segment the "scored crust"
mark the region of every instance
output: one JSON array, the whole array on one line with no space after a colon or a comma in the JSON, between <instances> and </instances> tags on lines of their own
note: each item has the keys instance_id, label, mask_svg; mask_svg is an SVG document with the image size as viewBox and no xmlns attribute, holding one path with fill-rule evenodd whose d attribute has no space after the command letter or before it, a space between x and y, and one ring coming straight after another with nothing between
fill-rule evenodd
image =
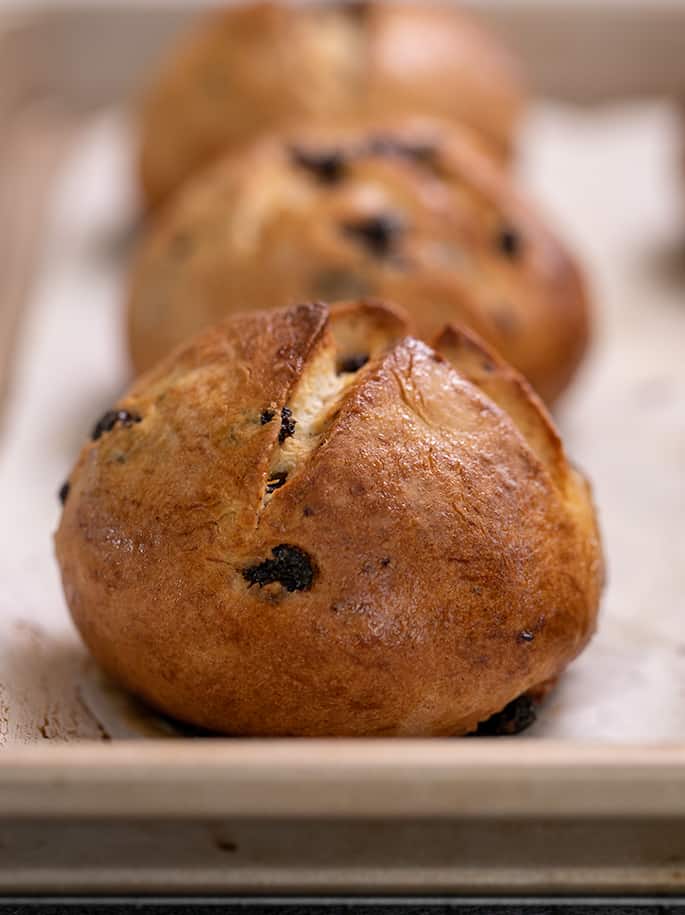
<instances>
[{"instance_id":1,"label":"scored crust","mask_svg":"<svg viewBox=\"0 0 685 915\"><path fill-rule=\"evenodd\" d=\"M561 491L565 490L569 471L560 436L546 410L526 381L497 354L476 337L453 325L448 325L437 338L434 345L437 352L443 355L465 376L508 414L529 446Z\"/></svg>"},{"instance_id":2,"label":"scored crust","mask_svg":"<svg viewBox=\"0 0 685 915\"><path fill-rule=\"evenodd\" d=\"M200 335L135 383L96 440L85 446L73 474L55 544L67 601L83 638L103 667L128 688L171 716L211 730L240 735L445 735L467 733L518 696L552 681L589 640L595 625L602 575L601 551L589 493L577 474L569 469L550 420L524 383L469 335L453 329L442 336L438 352L406 334L402 314L368 302L330 311L320 304L237 316Z\"/></svg>"}]
</instances>

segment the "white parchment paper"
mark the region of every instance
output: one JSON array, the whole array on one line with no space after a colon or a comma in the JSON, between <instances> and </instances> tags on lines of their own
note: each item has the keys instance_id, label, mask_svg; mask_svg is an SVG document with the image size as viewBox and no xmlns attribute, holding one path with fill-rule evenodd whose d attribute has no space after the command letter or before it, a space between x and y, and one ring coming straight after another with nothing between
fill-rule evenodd
<instances>
[{"instance_id":1,"label":"white parchment paper","mask_svg":"<svg viewBox=\"0 0 685 915\"><path fill-rule=\"evenodd\" d=\"M667 107L656 104L586 112L541 107L532 115L523 148L522 176L587 265L597 304L596 344L581 377L557 413L570 453L594 480L608 558L609 580L598 634L587 652L573 665L524 739L555 737L621 741L660 741L685 737L685 251L685 194L680 186L677 121ZM68 619L52 554L51 535L59 515L56 493L91 425L127 384L121 308L125 240L136 213L130 162L132 143L124 118L109 113L88 126L59 180L46 230L46 242L19 345L11 400L0 437L0 744L50 739L103 738L102 724L113 737L169 733L115 691L107 690L92 669Z\"/></svg>"}]
</instances>

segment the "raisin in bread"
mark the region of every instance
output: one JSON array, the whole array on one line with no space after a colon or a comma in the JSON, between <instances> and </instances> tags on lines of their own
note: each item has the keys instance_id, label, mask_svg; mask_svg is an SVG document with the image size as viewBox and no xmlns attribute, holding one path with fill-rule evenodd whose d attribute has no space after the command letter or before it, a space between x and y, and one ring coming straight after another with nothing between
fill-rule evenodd
<instances>
[{"instance_id":1,"label":"raisin in bread","mask_svg":"<svg viewBox=\"0 0 685 915\"><path fill-rule=\"evenodd\" d=\"M515 64L497 42L465 13L441 4L375 2L361 3L312 4L298 7L284 3L257 3L228 8L210 16L169 55L146 93L141 111L141 176L147 203L155 206L200 167L226 148L240 148L261 133L299 122L336 124L351 118L374 118L416 112L447 117L470 125L479 132L488 148L501 157L508 156L523 104L522 83Z\"/></svg>"},{"instance_id":2,"label":"raisin in bread","mask_svg":"<svg viewBox=\"0 0 685 915\"><path fill-rule=\"evenodd\" d=\"M467 132L442 122L409 119L386 127L300 130L259 141L243 156L230 155L188 184L143 241L132 280L129 310L130 347L134 366L143 371L189 335L235 311L262 307L266 301L280 307L304 300L343 300L363 295L397 302L410 311L419 335L429 339L450 320L468 325L493 345L528 378L545 400L552 401L569 382L584 353L589 333L588 302L575 260L545 225L530 202L518 196L507 173L474 146Z\"/></svg>"},{"instance_id":3,"label":"raisin in bread","mask_svg":"<svg viewBox=\"0 0 685 915\"><path fill-rule=\"evenodd\" d=\"M602 578L601 549L588 485L567 461L558 436L543 407L520 376L465 332L450 327L434 348L407 336L400 314L373 303L361 303L332 310L318 304L235 316L196 337L139 380L97 427L71 475L56 544L66 598L77 626L96 659L114 678L155 707L186 723L233 735L454 735L472 732L487 718L510 730L529 720L528 704L515 699L542 693L584 646L594 630Z\"/></svg>"}]
</instances>

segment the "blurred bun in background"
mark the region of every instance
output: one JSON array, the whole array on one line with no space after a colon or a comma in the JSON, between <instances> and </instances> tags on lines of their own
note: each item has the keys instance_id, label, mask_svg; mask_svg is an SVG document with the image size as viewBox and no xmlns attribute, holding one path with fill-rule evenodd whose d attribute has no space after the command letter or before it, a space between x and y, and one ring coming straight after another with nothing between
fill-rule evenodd
<instances>
[{"instance_id":1,"label":"blurred bun in background","mask_svg":"<svg viewBox=\"0 0 685 915\"><path fill-rule=\"evenodd\" d=\"M142 243L133 276L129 304L129 339L134 368L143 371L194 332L234 312L315 300L338 301L358 297L375 297L397 302L407 310L418 334L428 340L449 321L458 321L474 329L518 368L548 402L555 399L569 382L583 355L589 334L588 304L580 273L571 255L549 230L530 201L515 191L508 171L483 152L472 131L443 121L403 119L383 125L340 128L295 129L256 141L240 153L230 153L193 178L167 206Z\"/></svg>"},{"instance_id":2,"label":"blurred bun in background","mask_svg":"<svg viewBox=\"0 0 685 915\"><path fill-rule=\"evenodd\" d=\"M417 113L441 116L473 127L493 154L505 160L511 153L525 95L518 68L499 42L467 15L451 6L428 3L394 3L379 1L297 6L267 2L232 7L212 14L171 53L149 86L143 106L141 172L144 195L148 207L155 207L192 174L224 150L242 148L260 134L299 123L339 124L345 121Z\"/></svg>"}]
</instances>

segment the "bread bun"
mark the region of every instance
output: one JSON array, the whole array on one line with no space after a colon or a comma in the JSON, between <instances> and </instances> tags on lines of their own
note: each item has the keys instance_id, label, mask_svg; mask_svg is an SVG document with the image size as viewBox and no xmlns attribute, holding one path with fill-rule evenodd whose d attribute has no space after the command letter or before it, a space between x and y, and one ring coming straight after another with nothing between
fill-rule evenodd
<instances>
[{"instance_id":1,"label":"bread bun","mask_svg":"<svg viewBox=\"0 0 685 915\"><path fill-rule=\"evenodd\" d=\"M231 7L211 15L173 51L147 91L141 117L142 142L141 171L144 194L149 205L156 206L195 171L224 150L240 148L264 132L301 122L338 124L349 119L374 118L417 112L450 118L474 127L494 154L507 157L523 105L523 92L517 68L497 42L467 15L447 5L423 3L360 2L299 6L282 3L258 3Z\"/></svg>"},{"instance_id":2,"label":"bread bun","mask_svg":"<svg viewBox=\"0 0 685 915\"><path fill-rule=\"evenodd\" d=\"M429 339L450 320L468 325L500 351L549 403L565 388L582 358L589 334L588 303L579 272L571 256L546 227L533 206L514 191L509 175L475 147L468 132L442 122L409 119L386 126L303 130L260 140L243 155L230 155L187 184L142 244L132 282L129 311L130 348L135 368L145 370L190 335L233 312L310 300L336 301L364 295L397 302L410 312L419 336Z\"/></svg>"},{"instance_id":3,"label":"bread bun","mask_svg":"<svg viewBox=\"0 0 685 915\"><path fill-rule=\"evenodd\" d=\"M433 348L408 336L399 313L369 302L331 310L319 304L238 315L201 334L140 379L96 427L74 470L55 542L66 598L77 626L95 657L110 674L153 706L184 722L232 735L454 735L467 733L521 695L545 688L583 648L594 630L602 577L601 550L588 486L567 461L557 434L543 407L522 379L466 332L450 327Z\"/></svg>"}]
</instances>

